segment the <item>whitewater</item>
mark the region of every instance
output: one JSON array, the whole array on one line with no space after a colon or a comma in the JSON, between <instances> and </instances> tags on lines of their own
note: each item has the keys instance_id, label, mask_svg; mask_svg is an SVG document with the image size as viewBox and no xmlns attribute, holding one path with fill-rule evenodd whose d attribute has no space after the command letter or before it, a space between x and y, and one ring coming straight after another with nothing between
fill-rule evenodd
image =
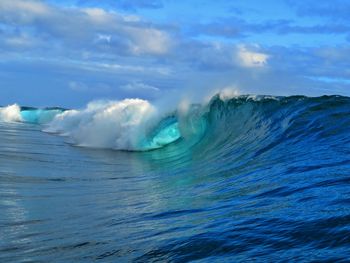
<instances>
[{"instance_id":1,"label":"whitewater","mask_svg":"<svg viewBox=\"0 0 350 263\"><path fill-rule=\"evenodd\" d=\"M350 137L350 98L336 95L315 97L297 96L260 96L242 95L226 96L219 93L202 103L181 103L174 108L161 106L143 99L128 99L117 101L95 101L80 109L22 107L16 104L0 108L0 236L0 262L37 262L55 258L60 262L86 262L100 260L110 262L189 262L235 262L260 259L264 261L347 261L350 256Z\"/></svg>"}]
</instances>

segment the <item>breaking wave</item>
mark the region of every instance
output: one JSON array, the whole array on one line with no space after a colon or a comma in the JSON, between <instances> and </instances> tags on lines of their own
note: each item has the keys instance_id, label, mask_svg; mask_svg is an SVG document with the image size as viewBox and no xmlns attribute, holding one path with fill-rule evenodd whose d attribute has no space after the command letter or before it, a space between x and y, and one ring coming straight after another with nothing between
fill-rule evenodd
<instances>
[{"instance_id":1,"label":"breaking wave","mask_svg":"<svg viewBox=\"0 0 350 263\"><path fill-rule=\"evenodd\" d=\"M302 139L304 136L315 137L332 133L335 129L341 130L344 125L349 125L349 114L350 98L338 96L327 96L312 98L302 96L282 97L260 96L238 96L229 98L218 95L211 98L209 103L192 105L177 109L171 112L164 112L147 101L139 99L128 99L120 101L99 101L88 104L86 108L81 110L68 110L57 108L35 109L16 105L0 108L0 120L9 122L11 121L44 124L44 131L68 137L69 142L78 146L97 148L107 148L119 150L143 151L157 149L173 143L180 147L205 146L205 148L220 147L215 149L224 149L239 145L248 149L258 140L260 145L266 143L268 148L284 140L288 142ZM254 149L260 152L265 149Z\"/></svg>"},{"instance_id":2,"label":"breaking wave","mask_svg":"<svg viewBox=\"0 0 350 263\"><path fill-rule=\"evenodd\" d=\"M0 109L0 119L1 121L10 122L17 122L22 121L21 112L21 107L16 104L13 105L1 108Z\"/></svg>"}]
</instances>

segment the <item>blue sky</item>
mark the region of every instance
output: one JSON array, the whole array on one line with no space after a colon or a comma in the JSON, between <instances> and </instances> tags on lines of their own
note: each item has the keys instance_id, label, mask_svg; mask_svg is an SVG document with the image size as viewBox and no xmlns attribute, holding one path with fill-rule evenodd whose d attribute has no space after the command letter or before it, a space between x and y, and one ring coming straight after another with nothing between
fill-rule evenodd
<instances>
[{"instance_id":1,"label":"blue sky","mask_svg":"<svg viewBox=\"0 0 350 263\"><path fill-rule=\"evenodd\" d=\"M103 99L121 99L129 97L137 97L154 100L200 94L229 87L243 93L282 95L303 94L313 96L328 94L350 95L350 15L350 2L345 0L323 1L259 0L231 1L190 0L186 1L163 0L0 0L0 105L18 103L22 105L80 107L92 100Z\"/></svg>"}]
</instances>

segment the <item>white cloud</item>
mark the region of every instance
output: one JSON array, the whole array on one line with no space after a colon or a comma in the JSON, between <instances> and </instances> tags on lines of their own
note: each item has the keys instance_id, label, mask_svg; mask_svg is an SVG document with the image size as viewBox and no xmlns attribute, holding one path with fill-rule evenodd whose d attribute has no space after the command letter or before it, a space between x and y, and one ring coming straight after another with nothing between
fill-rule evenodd
<instances>
[{"instance_id":1,"label":"white cloud","mask_svg":"<svg viewBox=\"0 0 350 263\"><path fill-rule=\"evenodd\" d=\"M78 92L84 91L82 92L87 91L88 91L88 89L87 85L81 82L72 81L68 83L69 88L74 91L80 91Z\"/></svg>"},{"instance_id":2,"label":"white cloud","mask_svg":"<svg viewBox=\"0 0 350 263\"><path fill-rule=\"evenodd\" d=\"M36 40L31 37L27 35L23 34L24 35L11 36L7 38L4 39L4 43L8 46L14 48L29 48L35 46L35 44L37 44Z\"/></svg>"},{"instance_id":3,"label":"white cloud","mask_svg":"<svg viewBox=\"0 0 350 263\"><path fill-rule=\"evenodd\" d=\"M145 54L158 55L166 54L169 50L172 42L169 33L146 23L136 16L127 16L119 14L113 11L107 11L100 8L65 8L48 4L33 0L0 0L0 22L15 30L30 32L33 37L44 39L48 38L52 41L59 43L55 46L63 46L71 48L88 49L95 51L99 44L109 43L109 53L115 52L123 55L127 54L132 55L141 55ZM105 52L107 47L104 46L101 50Z\"/></svg>"},{"instance_id":4,"label":"white cloud","mask_svg":"<svg viewBox=\"0 0 350 263\"><path fill-rule=\"evenodd\" d=\"M105 42L110 43L112 38L112 37L111 35L99 34L98 33L96 41L98 42L102 41L100 42Z\"/></svg>"},{"instance_id":5,"label":"white cloud","mask_svg":"<svg viewBox=\"0 0 350 263\"><path fill-rule=\"evenodd\" d=\"M130 83L121 87L121 89L128 91L138 91L155 92L159 92L160 90L159 88L140 82L132 82L134 83Z\"/></svg>"},{"instance_id":6,"label":"white cloud","mask_svg":"<svg viewBox=\"0 0 350 263\"><path fill-rule=\"evenodd\" d=\"M110 12L110 13L100 8L85 8L79 10L80 12L85 13L94 24L107 24L113 20L114 19L113 15L114 16L112 12Z\"/></svg>"},{"instance_id":7,"label":"white cloud","mask_svg":"<svg viewBox=\"0 0 350 263\"><path fill-rule=\"evenodd\" d=\"M264 67L267 63L267 61L269 57L269 55L259 52L248 50L248 48L244 46L240 46L238 50L238 57L240 62L243 67L253 68L256 67Z\"/></svg>"},{"instance_id":8,"label":"white cloud","mask_svg":"<svg viewBox=\"0 0 350 263\"><path fill-rule=\"evenodd\" d=\"M132 40L131 49L134 54L150 53L153 54L164 54L168 52L171 46L171 42L170 37L167 33L156 29L150 28L141 28L129 27L124 30L130 36Z\"/></svg>"},{"instance_id":9,"label":"white cloud","mask_svg":"<svg viewBox=\"0 0 350 263\"><path fill-rule=\"evenodd\" d=\"M30 23L34 22L36 18L50 15L50 7L42 2L36 1L13 0L7 1L9 0L0 0L0 21L3 21L13 23L22 23L20 24Z\"/></svg>"},{"instance_id":10,"label":"white cloud","mask_svg":"<svg viewBox=\"0 0 350 263\"><path fill-rule=\"evenodd\" d=\"M111 89L112 88L108 85L104 83L99 83L91 84L89 85L83 82L79 81L70 81L68 84L69 89L76 92L95 92L100 93L109 92Z\"/></svg>"}]
</instances>

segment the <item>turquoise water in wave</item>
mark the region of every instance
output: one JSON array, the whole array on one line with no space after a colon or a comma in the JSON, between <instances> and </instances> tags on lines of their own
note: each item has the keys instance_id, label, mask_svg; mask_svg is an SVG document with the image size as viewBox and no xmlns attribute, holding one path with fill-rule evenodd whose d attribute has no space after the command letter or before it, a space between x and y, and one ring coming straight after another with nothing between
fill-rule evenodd
<instances>
[{"instance_id":1,"label":"turquoise water in wave","mask_svg":"<svg viewBox=\"0 0 350 263\"><path fill-rule=\"evenodd\" d=\"M67 144L66 138L41 132L43 125L25 122L0 122L0 262L173 262L314 261L347 261L350 256L350 98L335 96L312 98L295 96L278 98L260 97L241 97L223 101L215 97L209 105L197 108L184 115L176 115L166 118L148 134L145 143L154 143L161 147L150 151L118 151L110 149L94 149Z\"/></svg>"},{"instance_id":2,"label":"turquoise water in wave","mask_svg":"<svg viewBox=\"0 0 350 263\"><path fill-rule=\"evenodd\" d=\"M22 109L20 114L23 121L29 123L40 124L44 124L49 122L58 114L62 113L65 110L57 108L53 109L32 109L28 108L26 109Z\"/></svg>"}]
</instances>

